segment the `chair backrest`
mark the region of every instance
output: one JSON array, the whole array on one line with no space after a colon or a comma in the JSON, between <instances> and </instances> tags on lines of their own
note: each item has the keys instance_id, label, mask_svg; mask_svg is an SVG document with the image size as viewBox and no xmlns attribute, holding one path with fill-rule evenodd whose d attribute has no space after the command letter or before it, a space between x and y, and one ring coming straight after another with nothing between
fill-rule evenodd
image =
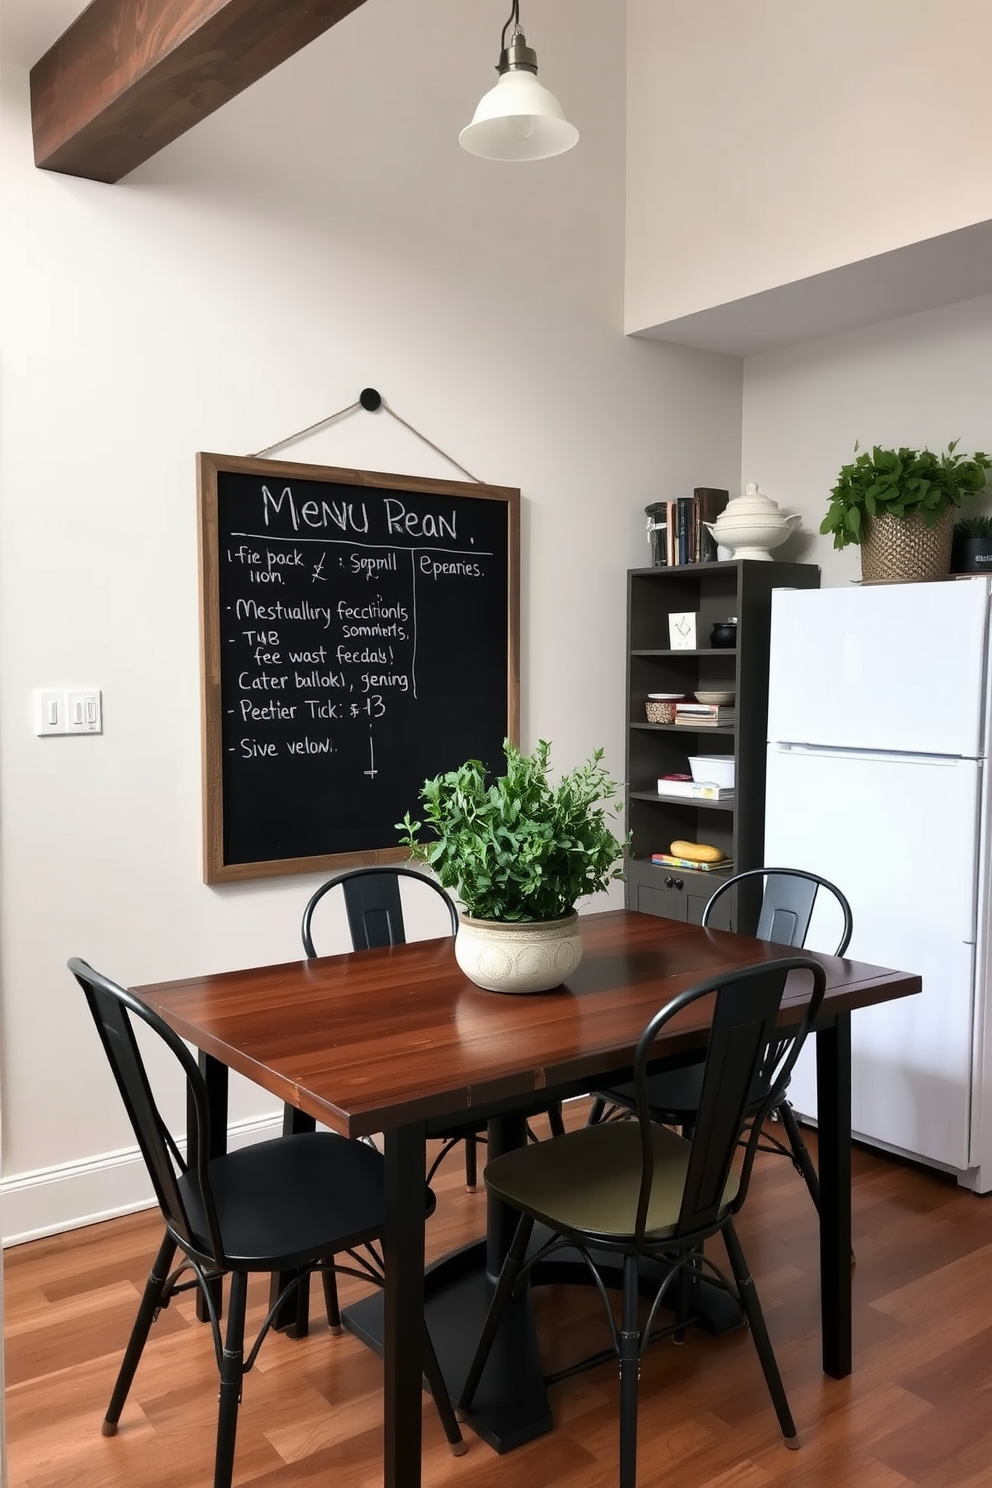
<instances>
[{"instance_id":1,"label":"chair backrest","mask_svg":"<svg viewBox=\"0 0 992 1488\"><path fill-rule=\"evenodd\" d=\"M710 1230L724 1211L736 1212L745 1197L762 1122L784 1094L797 1056L817 1015L826 988L823 967L810 957L796 956L745 967L698 983L671 1001L648 1023L637 1044L634 1067L636 1111L641 1133L642 1178L635 1230L637 1247L650 1252L653 1246L645 1228L655 1165L648 1087L648 1066L659 1032L681 1011L704 996L715 996L698 1112L695 1118L679 1219L672 1240L686 1240ZM777 1026L789 974L794 972L812 980L810 999L799 1025L786 1031ZM737 1189L728 1207L725 1201L725 1190L744 1126L752 1122L744 1147ZM754 1091L759 1086L765 1095L756 1109Z\"/></svg>"},{"instance_id":2,"label":"chair backrest","mask_svg":"<svg viewBox=\"0 0 992 1488\"><path fill-rule=\"evenodd\" d=\"M312 919L316 907L330 890L341 886L354 950L372 949L404 943L406 939L399 885L400 879L410 879L432 891L444 901L448 914L452 936L458 931L458 911L450 897L436 881L417 871L402 867L382 867L375 866L341 871L334 875L317 889L304 910L301 931L305 954L309 959L317 955L312 935Z\"/></svg>"},{"instance_id":3,"label":"chair backrest","mask_svg":"<svg viewBox=\"0 0 992 1488\"><path fill-rule=\"evenodd\" d=\"M713 907L724 894L744 881L763 877L765 881L758 924L755 933L757 938L796 948L804 947L818 892L823 889L834 897L843 917L843 925L835 954L841 956L846 952L853 929L852 913L847 899L840 889L827 879L805 870L765 867L738 873L720 885L709 899L703 911L701 923L704 927L709 924Z\"/></svg>"},{"instance_id":4,"label":"chair backrest","mask_svg":"<svg viewBox=\"0 0 992 1488\"><path fill-rule=\"evenodd\" d=\"M149 1008L78 958L71 958L67 964L84 993L123 1100L167 1226L185 1250L201 1260L225 1269L223 1247L208 1175L210 1144L209 1106L205 1080L184 1042ZM135 1037L133 1022L135 1017L154 1032L177 1061L187 1088L187 1151L194 1155L187 1164L164 1118L151 1085ZM181 1186L179 1177L188 1174L190 1182Z\"/></svg>"}]
</instances>

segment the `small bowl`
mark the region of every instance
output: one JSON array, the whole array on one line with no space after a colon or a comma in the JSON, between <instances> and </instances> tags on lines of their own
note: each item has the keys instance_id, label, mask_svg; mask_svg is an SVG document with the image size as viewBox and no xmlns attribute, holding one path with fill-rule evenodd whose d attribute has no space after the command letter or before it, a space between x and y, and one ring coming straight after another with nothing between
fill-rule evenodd
<instances>
[{"instance_id":1,"label":"small bowl","mask_svg":"<svg viewBox=\"0 0 992 1488\"><path fill-rule=\"evenodd\" d=\"M718 690L704 690L693 693L695 698L700 704L719 705L729 705L734 703L735 697L735 692Z\"/></svg>"},{"instance_id":2,"label":"small bowl","mask_svg":"<svg viewBox=\"0 0 992 1488\"><path fill-rule=\"evenodd\" d=\"M646 701L646 717L649 722L654 723L672 724L675 720L675 708L676 702L684 700L684 694L662 694L649 694Z\"/></svg>"}]
</instances>

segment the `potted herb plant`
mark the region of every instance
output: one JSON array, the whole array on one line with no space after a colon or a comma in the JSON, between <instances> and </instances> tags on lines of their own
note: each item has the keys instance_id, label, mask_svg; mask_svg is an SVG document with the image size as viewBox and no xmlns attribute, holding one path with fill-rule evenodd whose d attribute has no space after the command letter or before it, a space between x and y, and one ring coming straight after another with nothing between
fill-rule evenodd
<instances>
[{"instance_id":1,"label":"potted herb plant","mask_svg":"<svg viewBox=\"0 0 992 1488\"><path fill-rule=\"evenodd\" d=\"M951 572L958 573L992 572L992 517L986 515L963 519L955 523L953 530Z\"/></svg>"},{"instance_id":2,"label":"potted herb plant","mask_svg":"<svg viewBox=\"0 0 992 1488\"><path fill-rule=\"evenodd\" d=\"M958 453L955 439L942 454L905 448L860 451L856 442L854 461L841 467L820 532L833 535L835 549L841 549L851 543L862 545L862 578L868 580L935 577L949 572L954 513L964 499L984 491L992 459L980 450L969 456Z\"/></svg>"},{"instance_id":3,"label":"potted herb plant","mask_svg":"<svg viewBox=\"0 0 992 1488\"><path fill-rule=\"evenodd\" d=\"M505 739L506 773L487 783L484 765L475 759L423 783L424 823L412 820L409 812L398 826L403 844L433 870L442 886L456 891L464 906L455 945L456 958L467 977L491 991L535 992L557 986L573 972L582 955L575 902L624 876L620 864L624 848L611 829L610 820L620 814L619 787L602 764L603 750L598 748L582 766L550 783L550 744L542 739L529 756Z\"/></svg>"}]
</instances>

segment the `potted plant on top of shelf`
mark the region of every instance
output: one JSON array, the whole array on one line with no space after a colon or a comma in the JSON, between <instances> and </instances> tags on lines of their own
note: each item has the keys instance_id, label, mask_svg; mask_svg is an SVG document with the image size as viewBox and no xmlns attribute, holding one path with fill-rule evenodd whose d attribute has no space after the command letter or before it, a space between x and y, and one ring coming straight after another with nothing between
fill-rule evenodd
<instances>
[{"instance_id":1,"label":"potted plant on top of shelf","mask_svg":"<svg viewBox=\"0 0 992 1488\"><path fill-rule=\"evenodd\" d=\"M464 906L454 951L461 969L475 984L493 991L536 992L560 985L578 966L582 949L574 903L622 876L623 843L611 832L610 817L620 815L619 786L602 766L603 750L598 748L586 763L550 784L550 744L542 739L529 756L505 739L506 773L487 784L485 766L475 759L425 782L421 790L427 823L411 820L409 811L398 825L402 844L434 871L442 887L455 889ZM434 836L420 839L424 827Z\"/></svg>"},{"instance_id":2,"label":"potted plant on top of shelf","mask_svg":"<svg viewBox=\"0 0 992 1488\"><path fill-rule=\"evenodd\" d=\"M966 497L978 495L985 489L992 460L981 450L969 456L957 453L957 439L940 455L927 450L873 448L870 454L855 444L855 460L841 467L820 532L833 535L835 548L840 549L852 543L861 545L862 580L930 578L949 573L954 512Z\"/></svg>"},{"instance_id":3,"label":"potted plant on top of shelf","mask_svg":"<svg viewBox=\"0 0 992 1488\"><path fill-rule=\"evenodd\" d=\"M952 551L952 573L979 573L992 572L992 516L985 515L963 519L955 523L953 530Z\"/></svg>"}]
</instances>

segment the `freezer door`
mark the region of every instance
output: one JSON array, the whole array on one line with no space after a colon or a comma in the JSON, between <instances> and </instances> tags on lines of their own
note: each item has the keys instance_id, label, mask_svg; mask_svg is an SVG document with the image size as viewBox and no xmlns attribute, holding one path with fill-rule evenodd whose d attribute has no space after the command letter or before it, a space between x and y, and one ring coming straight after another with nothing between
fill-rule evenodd
<instances>
[{"instance_id":1,"label":"freezer door","mask_svg":"<svg viewBox=\"0 0 992 1488\"><path fill-rule=\"evenodd\" d=\"M923 992L917 996L859 1010L852 1015L852 1127L857 1135L903 1152L962 1170L969 1166L979 798L982 766L979 762L769 746L767 776L765 860L769 865L803 867L833 880L849 898L854 918L850 957L923 975ZM804 1050L790 1089L790 1099L801 1114L816 1116L814 1055ZM831 951L835 926L813 920L808 945Z\"/></svg>"},{"instance_id":2,"label":"freezer door","mask_svg":"<svg viewBox=\"0 0 992 1488\"><path fill-rule=\"evenodd\" d=\"M989 581L984 575L970 580L797 591L773 590L770 653L768 739L858 748L974 757L984 752L982 729Z\"/></svg>"}]
</instances>

